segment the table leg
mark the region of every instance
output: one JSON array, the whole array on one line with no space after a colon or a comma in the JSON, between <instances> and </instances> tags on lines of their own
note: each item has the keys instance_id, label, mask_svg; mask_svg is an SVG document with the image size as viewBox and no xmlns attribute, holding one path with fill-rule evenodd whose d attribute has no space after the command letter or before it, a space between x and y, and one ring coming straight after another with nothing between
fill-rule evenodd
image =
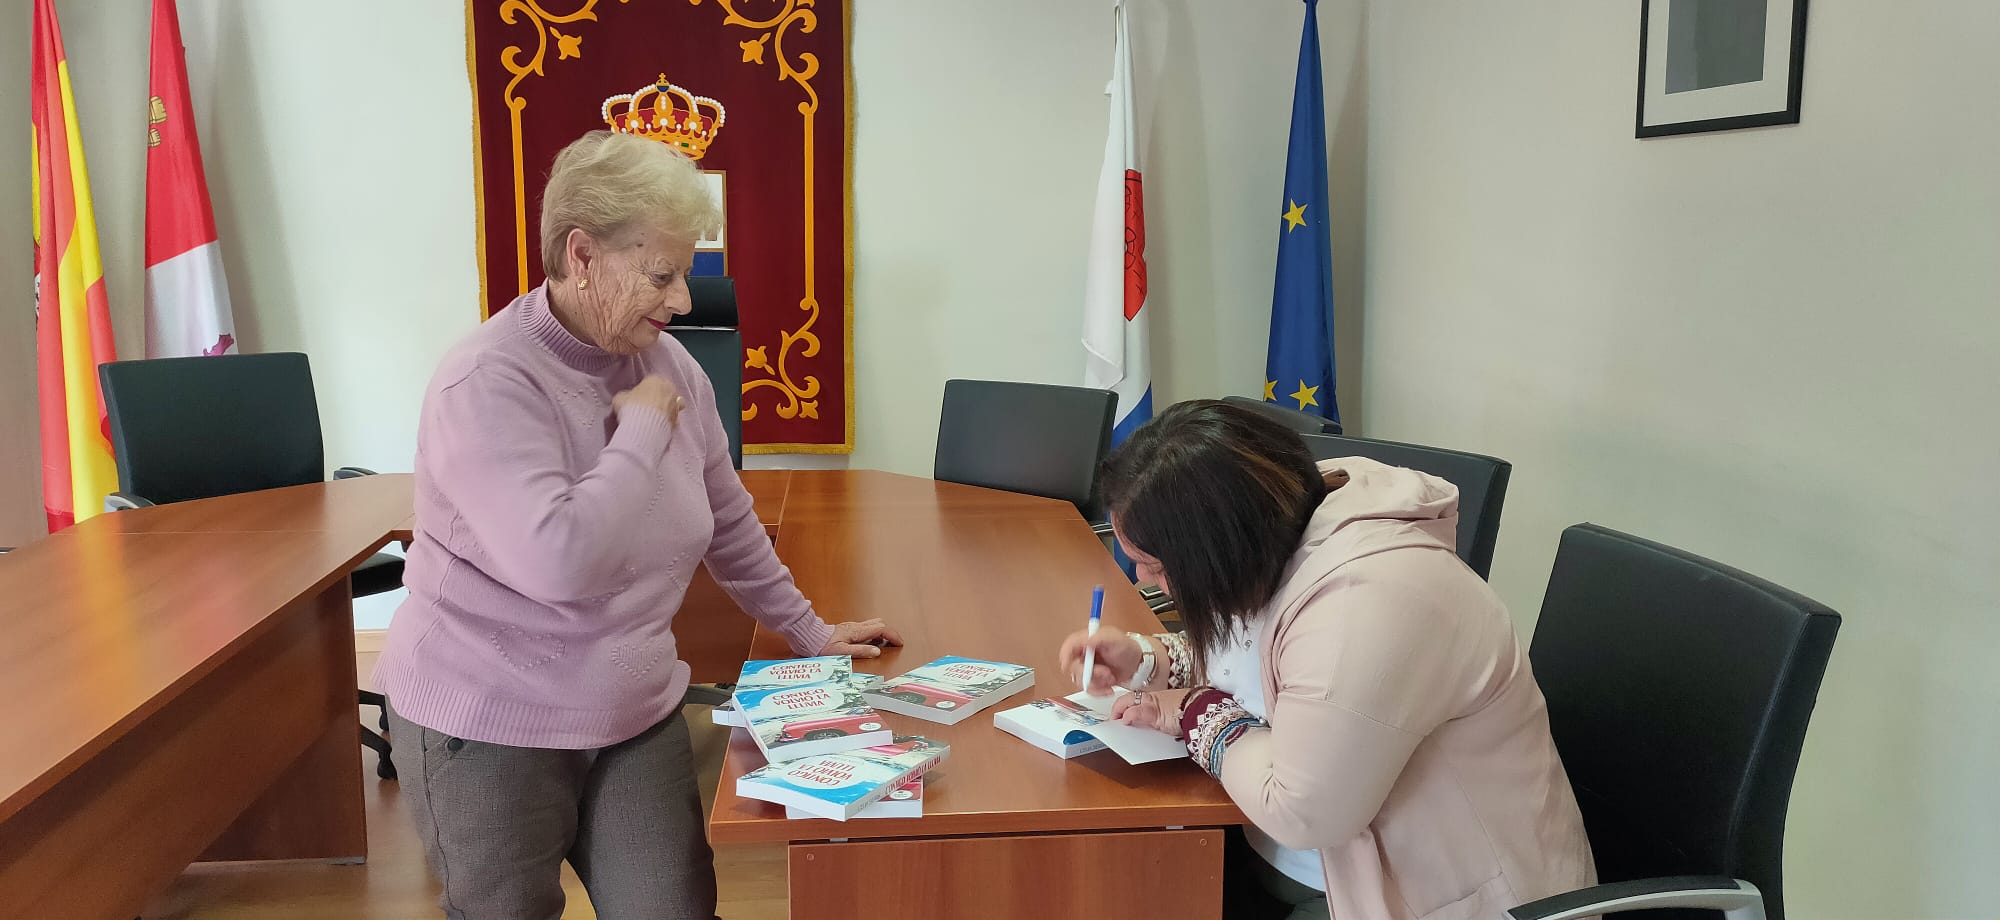
<instances>
[{"instance_id":1,"label":"table leg","mask_svg":"<svg viewBox=\"0 0 2000 920\"><path fill-rule=\"evenodd\" d=\"M88 759L0 826L0 917L44 918L132 916L197 857L239 859L362 858L366 843L357 737L352 612L344 579L326 592L294 603L272 617L267 629L144 720L144 724Z\"/></svg>"},{"instance_id":2,"label":"table leg","mask_svg":"<svg viewBox=\"0 0 2000 920\"><path fill-rule=\"evenodd\" d=\"M297 649L301 665L312 674L297 688L284 691L297 697L300 707L297 719L302 730L319 725L319 712L330 713L330 720L311 737L306 748L200 857L204 861L318 859L364 862L367 852L362 766L358 756L357 687L351 604L344 581L320 597L315 619L318 634Z\"/></svg>"}]
</instances>

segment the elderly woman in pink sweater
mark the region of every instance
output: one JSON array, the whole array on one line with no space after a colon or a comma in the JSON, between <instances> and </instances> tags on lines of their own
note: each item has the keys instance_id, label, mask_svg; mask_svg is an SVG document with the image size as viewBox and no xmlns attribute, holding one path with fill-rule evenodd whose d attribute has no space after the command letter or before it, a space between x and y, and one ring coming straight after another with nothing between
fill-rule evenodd
<instances>
[{"instance_id":1,"label":"elderly woman in pink sweater","mask_svg":"<svg viewBox=\"0 0 2000 920\"><path fill-rule=\"evenodd\" d=\"M717 895L681 700L690 680L670 629L697 565L704 563L736 604L802 654L873 656L898 637L879 621L829 625L817 616L777 557L731 464L717 398L735 412L736 393L716 394L694 359L663 330L670 318L691 309L686 281L696 240L715 231L720 214L694 165L658 142L600 131L584 136L559 153L545 189L540 223L546 283L520 297L450 351L436 372L422 405L416 466L416 532L407 563L409 598L394 617L376 678L391 702L390 725L402 793L442 887L441 905L448 918L555 920L563 914L562 862L575 868L600 918L712 918Z\"/></svg>"},{"instance_id":2,"label":"elderly woman in pink sweater","mask_svg":"<svg viewBox=\"0 0 2000 920\"><path fill-rule=\"evenodd\" d=\"M1108 460L1102 487L1117 537L1143 577L1170 592L1188 626L1184 634L1071 636L1060 651L1066 667L1079 672L1085 647L1096 648L1092 689L1135 688L1113 705L1121 719L1185 738L1195 764L1217 777L1250 822L1232 841L1227 916L1359 920L1489 920L1520 904L1594 883L1595 871L1579 811L1551 737L1544 701L1501 601L1454 553L1457 489L1441 479L1355 457L1314 463L1300 437L1256 413L1212 400L1178 404L1140 430Z\"/></svg>"}]
</instances>

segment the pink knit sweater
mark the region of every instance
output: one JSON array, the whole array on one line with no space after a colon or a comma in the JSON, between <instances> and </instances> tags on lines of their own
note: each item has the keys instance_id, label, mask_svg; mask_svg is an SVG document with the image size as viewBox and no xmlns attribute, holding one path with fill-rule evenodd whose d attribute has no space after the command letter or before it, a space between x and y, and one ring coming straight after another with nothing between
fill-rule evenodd
<instances>
[{"instance_id":1,"label":"pink knit sweater","mask_svg":"<svg viewBox=\"0 0 2000 920\"><path fill-rule=\"evenodd\" d=\"M410 596L395 614L376 673L378 685L407 720L455 737L513 746L576 749L603 747L631 738L666 716L680 703L689 679L669 627L701 562L739 606L805 656L822 650L833 630L816 615L778 559L731 464L711 385L689 354L668 335L638 356L616 357L572 337L550 314L544 287L522 296L450 351L433 377L422 407L415 470L416 530L404 577ZM687 398L677 426L655 409L629 405L614 416L610 400L649 374L663 375Z\"/></svg>"}]
</instances>

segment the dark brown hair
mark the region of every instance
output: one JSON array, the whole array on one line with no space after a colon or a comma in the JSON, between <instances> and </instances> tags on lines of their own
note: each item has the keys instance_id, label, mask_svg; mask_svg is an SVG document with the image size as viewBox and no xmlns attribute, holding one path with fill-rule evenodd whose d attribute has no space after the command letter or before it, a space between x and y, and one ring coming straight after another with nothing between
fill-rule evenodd
<instances>
[{"instance_id":1,"label":"dark brown hair","mask_svg":"<svg viewBox=\"0 0 2000 920\"><path fill-rule=\"evenodd\" d=\"M1158 560L1186 626L1199 669L1207 649L1271 599L1313 513L1328 491L1306 444L1298 434L1255 410L1210 399L1178 403L1140 429L1106 459L1100 478L1100 495L1120 534L1129 545Z\"/></svg>"}]
</instances>

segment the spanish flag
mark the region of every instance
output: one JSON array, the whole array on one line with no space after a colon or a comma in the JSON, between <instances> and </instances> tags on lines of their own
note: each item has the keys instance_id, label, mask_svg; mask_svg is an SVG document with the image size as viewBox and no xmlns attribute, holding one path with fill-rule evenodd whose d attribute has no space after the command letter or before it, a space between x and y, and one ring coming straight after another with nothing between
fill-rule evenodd
<instances>
[{"instance_id":1,"label":"spanish flag","mask_svg":"<svg viewBox=\"0 0 2000 920\"><path fill-rule=\"evenodd\" d=\"M51 533L100 512L105 495L116 489L117 477L97 372L98 365L116 359L91 198L68 67L52 0L35 0L31 89L31 126L34 155L31 178L35 249L38 379L45 509Z\"/></svg>"}]
</instances>

